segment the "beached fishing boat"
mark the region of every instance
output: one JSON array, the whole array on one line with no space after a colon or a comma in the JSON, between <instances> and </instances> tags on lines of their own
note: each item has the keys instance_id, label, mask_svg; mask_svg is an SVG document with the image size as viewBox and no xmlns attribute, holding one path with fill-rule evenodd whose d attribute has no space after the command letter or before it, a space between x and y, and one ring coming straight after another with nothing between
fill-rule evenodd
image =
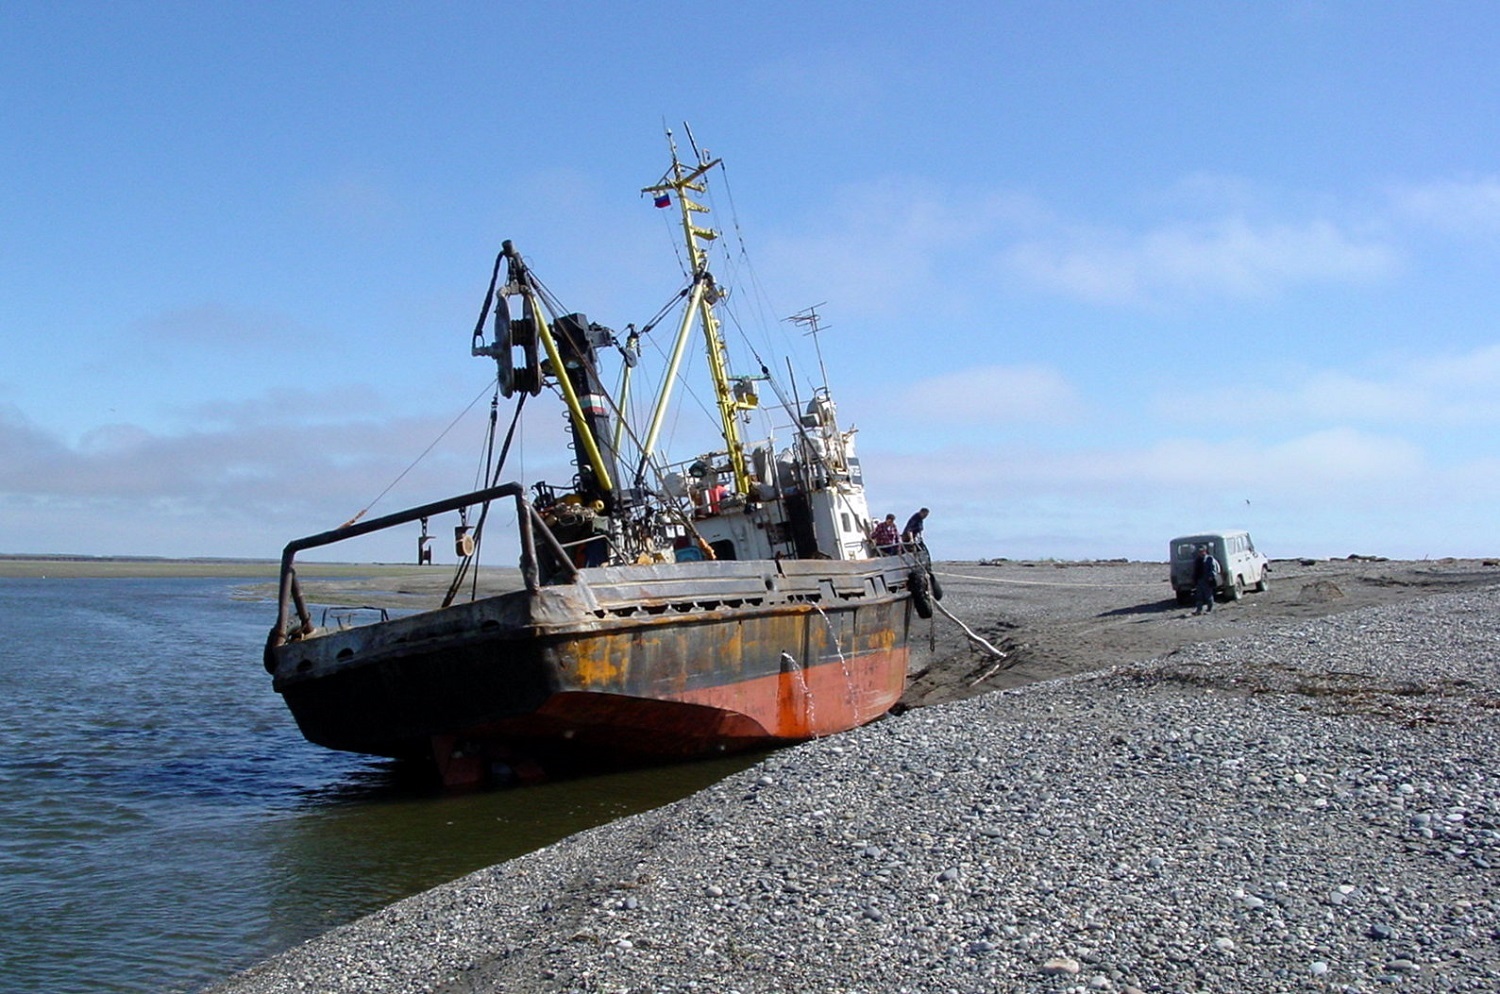
<instances>
[{"instance_id":1,"label":"beached fishing boat","mask_svg":"<svg viewBox=\"0 0 1500 994\"><path fill-rule=\"evenodd\" d=\"M528 396L555 393L567 411L575 475L565 484L503 482L511 435L496 449L492 417L486 488L290 542L282 556L278 617L265 651L265 665L307 739L334 749L431 761L448 784L478 783L543 769L687 758L802 741L859 726L887 712L904 690L912 616L929 617L934 583L922 546L875 547L853 432L842 428L826 380L814 387L779 380L763 362L752 374L732 372L720 315L727 293L709 268L716 232L702 225L709 177L722 163L702 153L683 163L670 133L671 165L661 180L643 190L659 208L675 208L687 255L676 327L648 413L632 424L628 394L640 356L639 342L661 319L622 336L560 306L509 241L498 255L470 352L497 363L496 395L514 399L517 420ZM374 531L420 522L444 513L460 513L458 570L441 607L364 624L316 625L295 573L297 554ZM716 447L675 463L658 449L688 343L700 339L717 412ZM520 586L502 594L460 596L482 543L485 521L513 508L519 539ZM765 438L746 442L741 432L756 417L769 425ZM619 365L618 389L604 388L606 361ZM796 318L817 332L815 311ZM776 401L762 404L759 393L769 387Z\"/></svg>"}]
</instances>

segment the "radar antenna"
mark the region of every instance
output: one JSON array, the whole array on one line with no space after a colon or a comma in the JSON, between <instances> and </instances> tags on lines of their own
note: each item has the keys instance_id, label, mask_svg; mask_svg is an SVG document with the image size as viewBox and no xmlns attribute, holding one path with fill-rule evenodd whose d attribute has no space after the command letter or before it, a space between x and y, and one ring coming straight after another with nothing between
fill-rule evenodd
<instances>
[{"instance_id":1,"label":"radar antenna","mask_svg":"<svg viewBox=\"0 0 1500 994\"><path fill-rule=\"evenodd\" d=\"M830 386L821 348L820 333L826 328L821 323L820 317L817 312L817 308L827 303L822 301L782 320L801 326L805 326L810 329L805 334L812 337L819 366L823 389L827 391Z\"/></svg>"}]
</instances>

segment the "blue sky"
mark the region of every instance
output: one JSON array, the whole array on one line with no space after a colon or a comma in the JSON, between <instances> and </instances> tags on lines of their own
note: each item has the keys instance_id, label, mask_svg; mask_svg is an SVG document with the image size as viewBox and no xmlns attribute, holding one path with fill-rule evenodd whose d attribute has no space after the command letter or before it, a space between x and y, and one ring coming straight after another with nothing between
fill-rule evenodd
<instances>
[{"instance_id":1,"label":"blue sky","mask_svg":"<svg viewBox=\"0 0 1500 994\"><path fill-rule=\"evenodd\" d=\"M940 557L1161 557L1174 533L1248 526L1271 556L1373 554L1405 558L1500 554L1500 336L1500 81L1492 67L1500 6L1486 3L944 3L927 9L846 3L658 4L16 3L0 7L0 552L274 557L287 539L333 527L373 502L378 515L471 486L490 370L468 355L470 333L500 240L512 239L565 304L615 328L645 323L681 284L670 229L639 192L666 167L665 127L689 121L699 142L727 161L712 219L748 261L738 314L766 316L772 346L806 354L807 342L775 319L821 303L823 348L844 423L856 425L874 512L933 508L928 535ZM530 476L563 477L549 459L561 416L538 402L516 465ZM406 559L413 537L402 532L352 555Z\"/></svg>"}]
</instances>

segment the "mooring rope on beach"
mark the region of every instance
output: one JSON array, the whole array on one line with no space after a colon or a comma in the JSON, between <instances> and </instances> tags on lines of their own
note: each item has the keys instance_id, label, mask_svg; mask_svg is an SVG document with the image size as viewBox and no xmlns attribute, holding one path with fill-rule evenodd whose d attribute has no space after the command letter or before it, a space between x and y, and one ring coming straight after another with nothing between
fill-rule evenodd
<instances>
[{"instance_id":1,"label":"mooring rope on beach","mask_svg":"<svg viewBox=\"0 0 1500 994\"><path fill-rule=\"evenodd\" d=\"M959 626L971 641L977 644L996 658L1003 660L1008 658L1008 654L998 649L976 633L965 623L934 599L933 606L936 610Z\"/></svg>"}]
</instances>

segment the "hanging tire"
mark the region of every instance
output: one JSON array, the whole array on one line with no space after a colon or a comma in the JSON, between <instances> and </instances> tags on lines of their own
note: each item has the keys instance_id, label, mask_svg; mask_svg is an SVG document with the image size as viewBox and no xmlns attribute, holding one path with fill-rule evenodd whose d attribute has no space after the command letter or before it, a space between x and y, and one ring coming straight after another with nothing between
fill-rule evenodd
<instances>
[{"instance_id":1,"label":"hanging tire","mask_svg":"<svg viewBox=\"0 0 1500 994\"><path fill-rule=\"evenodd\" d=\"M940 583L935 573L929 570L928 575L932 599L940 602L943 598L943 591Z\"/></svg>"},{"instance_id":2,"label":"hanging tire","mask_svg":"<svg viewBox=\"0 0 1500 994\"><path fill-rule=\"evenodd\" d=\"M933 615L933 604L926 571L918 569L909 572L909 589L913 606L918 616L923 619L930 619Z\"/></svg>"}]
</instances>

